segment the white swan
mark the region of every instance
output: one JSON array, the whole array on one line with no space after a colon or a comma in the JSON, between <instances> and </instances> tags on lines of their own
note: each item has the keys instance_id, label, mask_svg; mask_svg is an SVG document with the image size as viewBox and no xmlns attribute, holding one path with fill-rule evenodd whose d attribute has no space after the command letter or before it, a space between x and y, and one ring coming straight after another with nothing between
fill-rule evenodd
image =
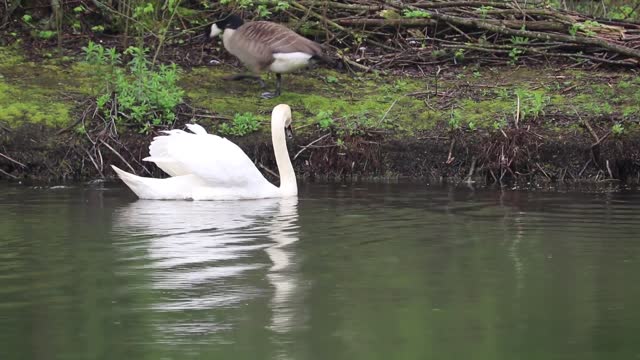
<instances>
[{"instance_id":1,"label":"white swan","mask_svg":"<svg viewBox=\"0 0 640 360\"><path fill-rule=\"evenodd\" d=\"M153 162L171 177L164 179L147 178L128 173L112 165L112 167L129 188L141 199L208 200L227 200L289 197L297 195L297 185L294 171L287 151L285 129L290 129L291 117L291 108L284 103L273 108L271 124L272 140L276 161L280 176L280 187L275 186L266 180L247 155L235 144L224 138L206 132L201 126L193 124L186 125L193 133L177 130L164 131L168 135L155 137L150 146L150 156L142 160Z\"/></svg>"}]
</instances>

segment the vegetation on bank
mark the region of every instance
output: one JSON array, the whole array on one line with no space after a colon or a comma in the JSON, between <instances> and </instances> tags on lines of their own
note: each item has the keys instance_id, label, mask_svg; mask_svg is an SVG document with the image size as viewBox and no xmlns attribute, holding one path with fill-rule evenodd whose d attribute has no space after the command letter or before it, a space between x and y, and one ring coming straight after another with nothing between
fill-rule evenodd
<instances>
[{"instance_id":1,"label":"vegetation on bank","mask_svg":"<svg viewBox=\"0 0 640 360\"><path fill-rule=\"evenodd\" d=\"M559 178L529 151L529 144L570 141L587 144L585 168L592 168L598 179L618 177L617 165L601 157L600 146L638 139L640 108L640 79L625 67L639 59L620 48L607 33L633 30L637 10L624 4L607 3L607 10L592 8L594 14L607 20L565 10L551 10L563 4L537 3L522 9L524 18L537 26L553 17L571 16L572 22L560 22L562 29L550 25L549 35L562 32L573 40L566 43L536 38L522 25L517 36L485 29L478 33L471 25L448 28L441 36L434 32L434 8L446 15L461 17L460 9L471 9L474 16L488 23L514 12L513 4L480 5L466 1L455 9L440 1L374 4L325 2L329 7L321 16L314 1L224 1L208 6L183 1L123 3L92 2L41 13L30 13L23 0L4 21L0 51L0 130L5 140L0 153L8 153L7 146L26 147L15 139L21 125L51 126L54 136L73 136L76 149L102 177L106 156L148 172L140 160L149 137L159 130L180 126L189 121L196 121L215 133L237 138L252 134L253 143L264 141L271 109L278 103L291 104L299 143L292 150L298 162L311 163L315 155L344 157L315 168L314 172L344 174L350 162L352 172L393 174L385 159L375 158L375 172L367 162L359 170L353 158L371 158L365 153L384 143L438 140L446 158L432 161L430 166L455 166L460 180L479 172L494 180L535 173L548 179ZM210 21L229 9L241 12L247 17L289 21L291 27L321 42L323 38L342 69L322 67L309 72L285 77L286 90L281 97L268 100L258 98L260 90L256 83L224 81L225 76L240 71L216 39L203 44L198 36ZM383 20L375 30L368 24L341 25L337 16L356 11L356 19ZM21 176L23 167L2 158L7 176ZM546 44L568 56L539 52ZM13 153L9 157L21 164L30 162ZM51 18L60 22L51 30ZM273 86L273 78L266 77L268 86ZM632 48L634 39L623 45ZM394 35L394 42L382 41ZM475 149L469 141L481 143ZM411 170L406 175L422 175ZM342 169L329 169L339 163ZM62 9L62 20L55 12ZM552 62L540 63L547 56Z\"/></svg>"},{"instance_id":2,"label":"vegetation on bank","mask_svg":"<svg viewBox=\"0 0 640 360\"><path fill-rule=\"evenodd\" d=\"M20 61L23 57L14 50L2 48L2 53L8 61L0 64L0 121L7 127L17 127L23 122L41 123L62 128L77 120L70 112L81 110L75 103L88 95L96 99L97 108L104 118L119 124L137 128L139 132L148 133L151 126L172 126L180 113L175 109L185 98L196 110L190 118L209 124L211 131L238 137L268 127L269 110L278 103L292 104L297 127L304 132L335 131L352 135L370 130L388 130L397 135L415 135L431 129L472 132L476 131L497 132L512 127L532 125L559 131L579 131L580 119L611 123L610 130L618 135L636 131L640 109L640 78L633 73L619 72L594 73L578 69L561 71L546 69L513 68L463 67L440 78L363 74L353 75L319 68L312 73L287 76L286 81L291 89L278 98L266 100L259 98L259 86L249 82L227 82L222 78L237 70L224 66L197 67L190 69L163 66L152 72L143 52L136 48L129 48L126 53L132 55L129 63L122 67L122 53L91 43L85 49L83 61L71 65L50 63L38 66Z\"/></svg>"}]
</instances>

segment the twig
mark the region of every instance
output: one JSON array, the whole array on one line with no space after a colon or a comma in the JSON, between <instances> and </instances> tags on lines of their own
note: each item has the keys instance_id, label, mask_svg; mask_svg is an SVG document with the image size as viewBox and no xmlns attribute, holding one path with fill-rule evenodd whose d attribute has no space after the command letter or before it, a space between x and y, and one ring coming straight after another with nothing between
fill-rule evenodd
<instances>
[{"instance_id":1,"label":"twig","mask_svg":"<svg viewBox=\"0 0 640 360\"><path fill-rule=\"evenodd\" d=\"M341 59L346 63L350 65L354 66L366 72L368 72L372 69L371 68L351 60L347 57L346 56L341 54L342 53L337 53L337 56Z\"/></svg>"},{"instance_id":2,"label":"twig","mask_svg":"<svg viewBox=\"0 0 640 360\"><path fill-rule=\"evenodd\" d=\"M0 129L1 129L9 133L13 132L12 131L9 127L5 126L1 121L0 124Z\"/></svg>"},{"instance_id":3,"label":"twig","mask_svg":"<svg viewBox=\"0 0 640 360\"><path fill-rule=\"evenodd\" d=\"M591 157L585 164L581 170L578 175L578 177L581 177L584 172L587 168L588 166L592 161Z\"/></svg>"},{"instance_id":4,"label":"twig","mask_svg":"<svg viewBox=\"0 0 640 360\"><path fill-rule=\"evenodd\" d=\"M260 162L259 161L258 166L273 176L277 178L280 178L278 174L273 171L265 166Z\"/></svg>"},{"instance_id":5,"label":"twig","mask_svg":"<svg viewBox=\"0 0 640 360\"><path fill-rule=\"evenodd\" d=\"M363 18L356 18L352 19L340 19L335 21L342 25L346 25L351 26L355 25L370 26L375 26L379 27L384 26L391 26L414 27L420 27L424 26L435 25L436 21L429 19L407 19L403 18L399 19L385 19Z\"/></svg>"},{"instance_id":6,"label":"twig","mask_svg":"<svg viewBox=\"0 0 640 360\"><path fill-rule=\"evenodd\" d=\"M387 116L390 111L395 105L399 99L400 98L396 98L390 106L386 111L383 116L378 123L377 126L380 126L383 122L384 120Z\"/></svg>"},{"instance_id":7,"label":"twig","mask_svg":"<svg viewBox=\"0 0 640 360\"><path fill-rule=\"evenodd\" d=\"M2 153L0 153L0 156L14 163L19 165L24 168L27 168L27 166L20 162L10 157L9 156Z\"/></svg>"},{"instance_id":8,"label":"twig","mask_svg":"<svg viewBox=\"0 0 640 360\"><path fill-rule=\"evenodd\" d=\"M592 45L637 59L640 59L640 50L617 44L608 42L600 38L594 38L582 36L573 36L555 33L551 33L523 30L512 29L484 21L480 19L459 17L435 12L431 13L432 18L461 25L477 28L507 35L525 37L533 39L538 39L547 41L552 40L565 42L584 45Z\"/></svg>"},{"instance_id":9,"label":"twig","mask_svg":"<svg viewBox=\"0 0 640 360\"><path fill-rule=\"evenodd\" d=\"M612 174L612 172L609 164L609 160L606 160L606 167L608 171L609 175L611 179L615 179Z\"/></svg>"},{"instance_id":10,"label":"twig","mask_svg":"<svg viewBox=\"0 0 640 360\"><path fill-rule=\"evenodd\" d=\"M520 109L520 99L518 94L516 94L517 100L517 105L515 121L515 126L517 130L519 127Z\"/></svg>"},{"instance_id":11,"label":"twig","mask_svg":"<svg viewBox=\"0 0 640 360\"><path fill-rule=\"evenodd\" d=\"M588 121L583 119L582 118L575 107L573 107L573 109L575 113L578 118L588 130L594 139L594 140L596 144L600 142L600 139L593 129L590 125Z\"/></svg>"},{"instance_id":12,"label":"twig","mask_svg":"<svg viewBox=\"0 0 640 360\"><path fill-rule=\"evenodd\" d=\"M470 183L473 181L471 180L475 170L477 161L475 156L472 156L472 161L469 172L466 178L466 182Z\"/></svg>"},{"instance_id":13,"label":"twig","mask_svg":"<svg viewBox=\"0 0 640 360\"><path fill-rule=\"evenodd\" d=\"M5 171L1 169L0 168L0 173L5 174L5 175L10 177L14 179L17 179L17 177L11 174L10 174Z\"/></svg>"},{"instance_id":14,"label":"twig","mask_svg":"<svg viewBox=\"0 0 640 360\"><path fill-rule=\"evenodd\" d=\"M102 171L88 150L83 148L83 149L98 172L103 179L104 177L103 173Z\"/></svg>"},{"instance_id":15,"label":"twig","mask_svg":"<svg viewBox=\"0 0 640 360\"><path fill-rule=\"evenodd\" d=\"M332 133L328 133L315 140L305 146L303 146L301 150L297 152L293 158L294 161L303 151L304 151L310 147L314 144L320 141L330 135Z\"/></svg>"},{"instance_id":16,"label":"twig","mask_svg":"<svg viewBox=\"0 0 640 360\"><path fill-rule=\"evenodd\" d=\"M101 138L99 141L109 149L119 158L125 163L134 174L136 173L134 169L116 150L103 140Z\"/></svg>"},{"instance_id":17,"label":"twig","mask_svg":"<svg viewBox=\"0 0 640 360\"><path fill-rule=\"evenodd\" d=\"M291 1L291 5L299 9L309 13L311 15L339 30L347 33L353 37L357 37L355 33L349 29L342 26L318 13L317 13L295 1ZM373 45L392 51L396 51L396 49L374 40L370 39L365 39L365 41Z\"/></svg>"},{"instance_id":18,"label":"twig","mask_svg":"<svg viewBox=\"0 0 640 360\"><path fill-rule=\"evenodd\" d=\"M537 163L536 164L536 165L538 168L544 175L548 180L552 180L551 178L541 166Z\"/></svg>"},{"instance_id":19,"label":"twig","mask_svg":"<svg viewBox=\"0 0 640 360\"><path fill-rule=\"evenodd\" d=\"M450 164L456 158L452 157L452 155L453 149L457 139L453 138L451 143L450 146L448 156L446 162L446 164Z\"/></svg>"}]
</instances>

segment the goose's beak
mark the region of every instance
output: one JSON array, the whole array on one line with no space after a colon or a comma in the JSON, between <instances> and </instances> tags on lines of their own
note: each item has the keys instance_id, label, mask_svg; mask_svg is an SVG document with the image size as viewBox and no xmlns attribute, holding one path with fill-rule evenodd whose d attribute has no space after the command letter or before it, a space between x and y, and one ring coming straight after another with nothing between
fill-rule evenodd
<instances>
[{"instance_id":1,"label":"goose's beak","mask_svg":"<svg viewBox=\"0 0 640 360\"><path fill-rule=\"evenodd\" d=\"M289 125L285 127L285 132L287 139L292 139L293 137L293 133L291 125Z\"/></svg>"}]
</instances>

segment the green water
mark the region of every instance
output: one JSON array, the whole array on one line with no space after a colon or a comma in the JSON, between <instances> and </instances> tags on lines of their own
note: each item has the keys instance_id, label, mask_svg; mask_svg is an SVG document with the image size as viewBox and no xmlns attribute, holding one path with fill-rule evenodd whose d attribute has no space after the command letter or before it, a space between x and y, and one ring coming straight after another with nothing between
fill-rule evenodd
<instances>
[{"instance_id":1,"label":"green water","mask_svg":"<svg viewBox=\"0 0 640 360\"><path fill-rule=\"evenodd\" d=\"M36 188L0 186L0 359L465 359L640 359L640 192L538 192L436 188L414 185L305 186L298 199L231 202L137 201L124 187L100 184L67 188Z\"/></svg>"}]
</instances>

